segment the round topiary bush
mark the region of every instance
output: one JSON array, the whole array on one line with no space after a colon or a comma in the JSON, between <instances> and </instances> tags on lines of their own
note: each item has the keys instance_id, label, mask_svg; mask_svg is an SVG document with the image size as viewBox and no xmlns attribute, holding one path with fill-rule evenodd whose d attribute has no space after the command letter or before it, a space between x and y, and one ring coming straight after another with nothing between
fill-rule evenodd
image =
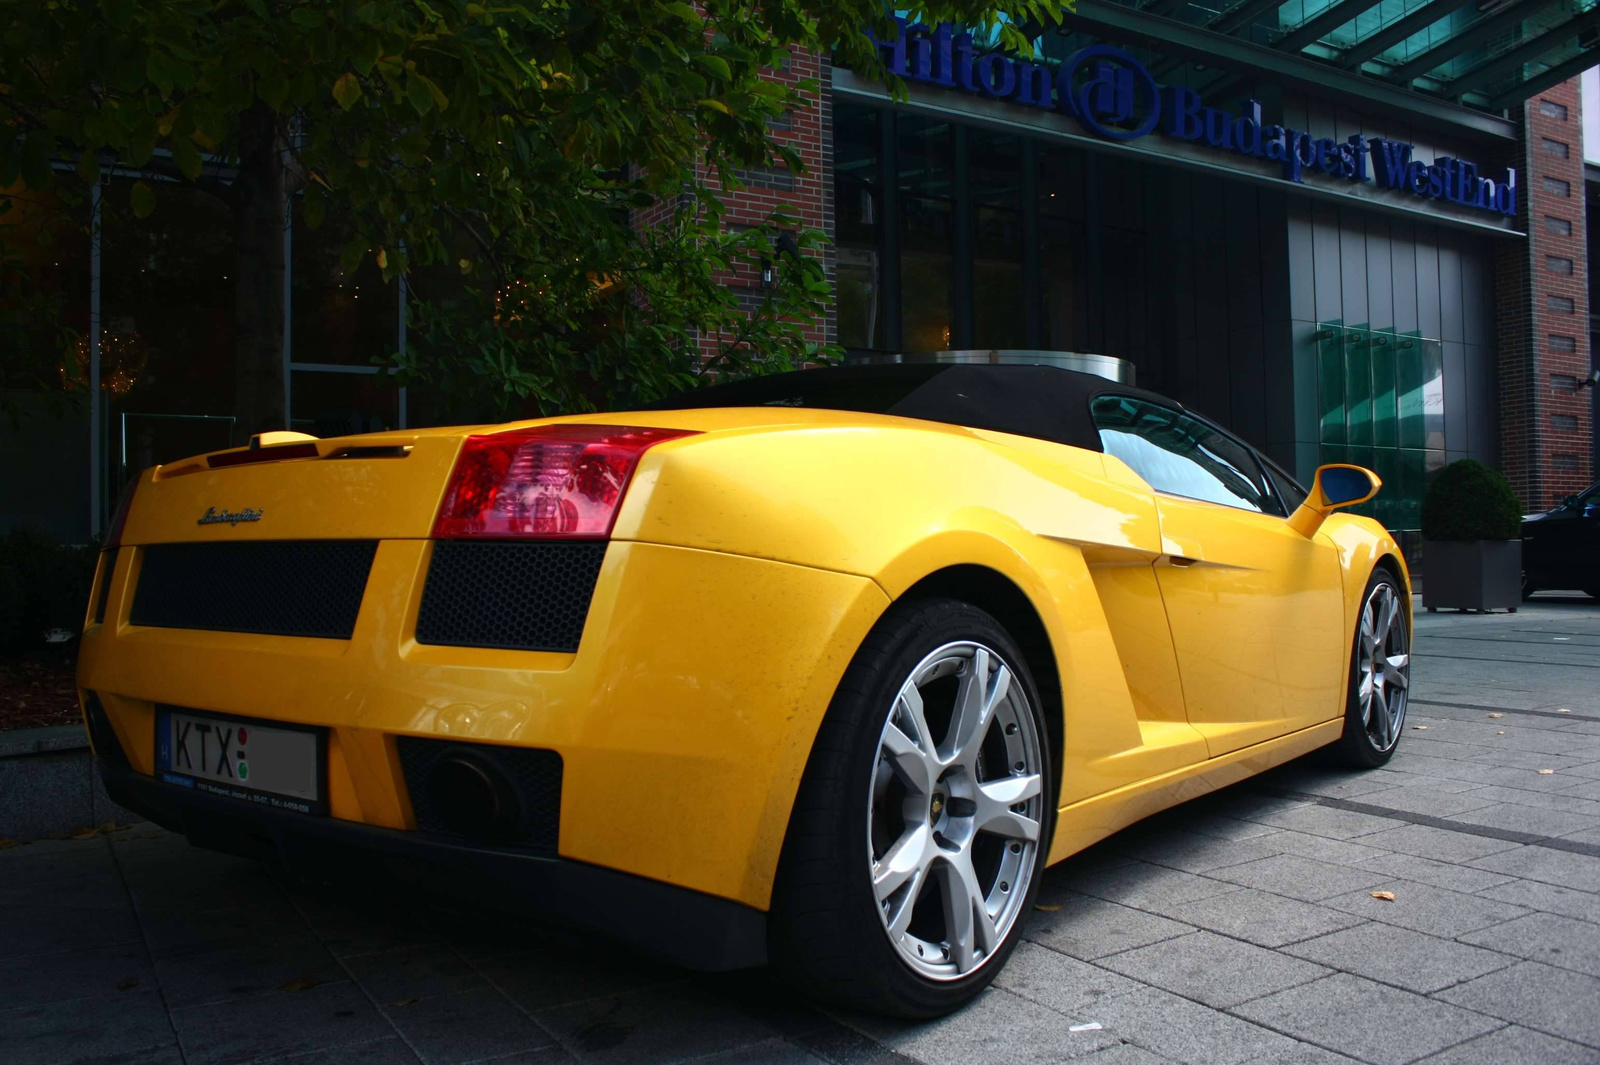
<instances>
[{"instance_id":1,"label":"round topiary bush","mask_svg":"<svg viewBox=\"0 0 1600 1065\"><path fill-rule=\"evenodd\" d=\"M1421 509L1421 529L1424 540L1461 542L1517 540L1521 538L1522 504L1506 479L1494 470L1474 460L1464 459L1447 465L1436 477L1425 493Z\"/></svg>"}]
</instances>

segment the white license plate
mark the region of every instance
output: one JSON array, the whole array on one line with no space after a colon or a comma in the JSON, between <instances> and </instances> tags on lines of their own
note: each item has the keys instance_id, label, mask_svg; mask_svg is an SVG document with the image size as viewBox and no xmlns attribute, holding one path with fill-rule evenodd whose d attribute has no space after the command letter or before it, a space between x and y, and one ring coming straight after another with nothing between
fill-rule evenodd
<instances>
[{"instance_id":1,"label":"white license plate","mask_svg":"<svg viewBox=\"0 0 1600 1065\"><path fill-rule=\"evenodd\" d=\"M200 714L164 707L158 709L155 733L157 776L166 782L271 808L313 814L324 813L322 730L262 723L253 720Z\"/></svg>"}]
</instances>

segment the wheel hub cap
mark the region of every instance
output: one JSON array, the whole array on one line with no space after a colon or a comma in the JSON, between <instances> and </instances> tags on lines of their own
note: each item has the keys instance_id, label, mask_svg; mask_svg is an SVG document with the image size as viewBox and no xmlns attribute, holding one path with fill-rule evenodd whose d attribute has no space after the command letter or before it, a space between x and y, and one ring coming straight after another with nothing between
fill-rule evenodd
<instances>
[{"instance_id":1,"label":"wheel hub cap","mask_svg":"<svg viewBox=\"0 0 1600 1065\"><path fill-rule=\"evenodd\" d=\"M999 654L981 644L963 641L946 645L927 656L903 683L882 731L868 813L870 878L885 932L903 960L920 974L945 981L965 976L992 957L1018 919L1031 882L1044 814L1041 746L1026 695Z\"/></svg>"},{"instance_id":2,"label":"wheel hub cap","mask_svg":"<svg viewBox=\"0 0 1600 1065\"><path fill-rule=\"evenodd\" d=\"M1395 587L1385 582L1374 587L1363 606L1358 639L1357 691L1362 723L1373 745L1380 751L1387 751L1395 745L1403 726L1408 701L1409 679L1408 634L1402 605Z\"/></svg>"}]
</instances>

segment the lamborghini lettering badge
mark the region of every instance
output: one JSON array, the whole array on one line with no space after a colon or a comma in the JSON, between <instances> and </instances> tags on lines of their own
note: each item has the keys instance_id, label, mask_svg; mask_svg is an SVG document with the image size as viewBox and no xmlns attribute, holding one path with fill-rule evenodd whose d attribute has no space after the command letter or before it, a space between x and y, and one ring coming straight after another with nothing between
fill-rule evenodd
<instances>
[{"instance_id":1,"label":"lamborghini lettering badge","mask_svg":"<svg viewBox=\"0 0 1600 1065\"><path fill-rule=\"evenodd\" d=\"M226 523L233 527L242 522L256 522L260 520L265 508L243 508L237 511L231 511L212 507L207 509L201 518L197 521L197 525L205 525Z\"/></svg>"}]
</instances>

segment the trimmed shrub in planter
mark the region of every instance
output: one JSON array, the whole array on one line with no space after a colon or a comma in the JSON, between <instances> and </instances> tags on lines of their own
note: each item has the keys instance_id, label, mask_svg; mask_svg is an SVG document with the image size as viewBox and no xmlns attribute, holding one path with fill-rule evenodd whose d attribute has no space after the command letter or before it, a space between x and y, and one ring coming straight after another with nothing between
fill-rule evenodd
<instances>
[{"instance_id":1,"label":"trimmed shrub in planter","mask_svg":"<svg viewBox=\"0 0 1600 1065\"><path fill-rule=\"evenodd\" d=\"M1521 503L1507 481L1495 471L1474 460L1464 459L1451 464L1439 473L1423 498L1421 517L1423 540L1423 597L1428 610L1451 608L1484 611L1503 608L1515 611L1521 600Z\"/></svg>"}]
</instances>

